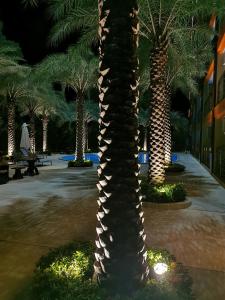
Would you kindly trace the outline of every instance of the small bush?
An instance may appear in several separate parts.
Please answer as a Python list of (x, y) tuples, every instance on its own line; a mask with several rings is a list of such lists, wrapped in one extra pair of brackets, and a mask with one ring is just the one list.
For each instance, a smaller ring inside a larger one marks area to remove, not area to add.
[(176, 163), (172, 163), (174, 164), (171, 164), (165, 167), (165, 171), (168, 172), (183, 172), (185, 170), (185, 166), (181, 164)]
[(132, 297), (121, 296), (107, 297), (107, 291), (101, 288), (91, 280), (93, 275), (94, 251), (94, 246), (88, 242), (81, 243), (73, 243), (53, 250), (47, 255), (41, 258), (36, 267), (33, 279), (28, 290), (21, 295), (18, 296), (17, 300), (57, 300), (107, 300), (105, 299), (117, 300), (189, 300), (193, 299), (191, 288), (191, 283), (190, 278), (185, 272), (183, 275), (183, 268), (178, 268), (179, 264), (176, 263), (174, 258), (165, 250), (148, 250), (147, 261), (151, 269), (156, 262), (164, 262), (168, 264), (169, 268), (169, 274), (165, 280), (157, 280), (157, 278), (151, 278), (143, 289), (138, 290)]
[(37, 300), (52, 299), (65, 299), (88, 300), (86, 299), (95, 300), (100, 299), (101, 292), (97, 286), (91, 282), (93, 271), (94, 256), (93, 258), (94, 248), (90, 242), (83, 242), (81, 243), (72, 243), (63, 247), (61, 247), (51, 251), (48, 255), (42, 257), (36, 267), (34, 278), (29, 291), (30, 295), (27, 299)]
[(69, 160), (68, 165), (69, 169), (71, 167), (91, 167), (93, 166), (93, 162), (89, 160), (85, 160), (82, 162), (74, 161), (70, 161)]
[(180, 183), (176, 184), (169, 184), (153, 185), (149, 184), (146, 177), (142, 177), (141, 190), (142, 194), (144, 197), (144, 201), (150, 202), (163, 203), (167, 203), (184, 201), (186, 197), (186, 193), (183, 184)]

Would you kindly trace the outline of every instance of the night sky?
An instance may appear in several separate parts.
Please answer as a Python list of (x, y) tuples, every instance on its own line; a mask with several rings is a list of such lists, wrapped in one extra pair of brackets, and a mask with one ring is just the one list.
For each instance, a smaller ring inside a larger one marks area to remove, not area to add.
[(22, 0), (8, 0), (2, 1), (0, 0), (0, 18), (3, 22), (3, 32), (7, 38), (15, 41), (19, 43), (22, 49), (24, 56), (26, 60), (29, 64), (33, 64), (37, 63), (42, 60), (45, 56), (52, 53), (65, 51), (71, 43), (75, 44), (79, 37), (78, 32), (68, 38), (64, 43), (60, 45), (56, 48), (51, 47), (48, 42), (49, 34), (50, 29), (53, 23), (49, 16), (48, 16), (46, 7), (43, 3), (37, 8), (25, 7), (21, 4)]
[[(23, 51), (24, 57), (29, 64), (35, 64), (42, 60), (46, 55), (57, 52), (65, 51), (71, 43), (75, 43), (79, 39), (79, 34), (77, 33), (70, 37), (62, 44), (56, 48), (52, 48), (48, 43), (49, 31), (52, 25), (52, 21), (48, 16), (45, 5), (43, 4), (38, 8), (29, 8), (31, 7), (24, 8), (20, 0), (0, 0), (0, 18), (4, 23), (3, 32), (7, 38), (15, 41), (19, 43)], [(172, 97), (172, 109), (183, 112), (187, 117), (188, 110), (190, 106), (188, 100), (179, 89)]]

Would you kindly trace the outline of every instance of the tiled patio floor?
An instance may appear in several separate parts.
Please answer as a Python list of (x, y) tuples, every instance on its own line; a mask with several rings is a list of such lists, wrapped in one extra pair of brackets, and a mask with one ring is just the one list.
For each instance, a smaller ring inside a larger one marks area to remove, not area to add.
[[(0, 186), (0, 300), (13, 300), (14, 297), (28, 281), (32, 274), (35, 264), (41, 255), (48, 252), (49, 248), (64, 244), (74, 239), (80, 240), (95, 239), (96, 208), (97, 210), (96, 200), (97, 194), (95, 184), (97, 179), (96, 169), (78, 170), (68, 170), (62, 162), (58, 163), (55, 159), (52, 167), (40, 168), (40, 175), (30, 178), (25, 178), (20, 181), (12, 181), (5, 185)], [(194, 288), (200, 300), (225, 300), (225, 191), (194, 158), (187, 154), (179, 154), (178, 159), (187, 166), (186, 172), (181, 176), (170, 176), (169, 181), (182, 180), (188, 188), (188, 195), (192, 201), (192, 206), (188, 209), (173, 211), (162, 211), (145, 207), (145, 227), (148, 245), (166, 248), (176, 256), (177, 260), (182, 262), (189, 267), (194, 280)]]

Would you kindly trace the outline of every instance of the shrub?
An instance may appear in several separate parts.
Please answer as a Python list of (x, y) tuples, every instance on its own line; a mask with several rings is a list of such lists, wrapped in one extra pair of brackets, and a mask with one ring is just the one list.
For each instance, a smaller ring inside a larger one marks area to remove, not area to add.
[(68, 166), (69, 168), (72, 167), (91, 167), (93, 166), (93, 162), (89, 160), (84, 160), (83, 162), (71, 161), (68, 162)]
[(37, 300), (52, 299), (65, 299), (88, 300), (86, 299), (95, 300), (100, 299), (101, 291), (97, 286), (97, 285), (91, 282), (93, 270), (94, 257), (93, 259), (94, 248), (92, 244), (88, 242), (81, 242), (79, 243), (73, 243), (53, 250), (47, 255), (41, 258), (36, 267), (33, 280), (31, 284), (31, 288), (29, 291), (30, 295), (27, 299)]
[(166, 251), (152, 250), (148, 250), (148, 256), (147, 260), (151, 269), (157, 261), (165, 262), (169, 265), (170, 271), (173, 270), (171, 274), (171, 280), (163, 281), (155, 279), (150, 280), (143, 289), (138, 290), (132, 297), (118, 296), (108, 298), (107, 292), (95, 284), (91, 279), (93, 274), (94, 252), (94, 246), (88, 242), (81, 243), (73, 243), (53, 250), (47, 255), (41, 258), (36, 267), (33, 279), (28, 290), (16, 299), (25, 300), (57, 300), (105, 300), (107, 299), (116, 300), (189, 300), (193, 299), (191, 291), (191, 281), (187, 281), (189, 278), (186, 273), (181, 278), (179, 275), (179, 282), (176, 280), (172, 280), (177, 269), (178, 264), (176, 264), (174, 258)]
[(183, 184), (180, 183), (176, 184), (167, 184), (155, 185), (149, 184), (146, 177), (141, 177), (142, 180), (141, 185), (141, 190), (142, 194), (144, 197), (144, 201), (150, 202), (163, 203), (167, 203), (184, 201), (186, 196), (186, 193)]

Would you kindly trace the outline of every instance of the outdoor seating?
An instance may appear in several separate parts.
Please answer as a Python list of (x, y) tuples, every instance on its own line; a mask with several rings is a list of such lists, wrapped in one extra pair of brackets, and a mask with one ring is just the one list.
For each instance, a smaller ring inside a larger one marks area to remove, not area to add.
[[(40, 174), (35, 163), (38, 161), (38, 157), (37, 155), (33, 153), (28, 153), (30, 152), (27, 149), (23, 148), (20, 149), (22, 153), (22, 157), (21, 157), (16, 161), (25, 161), (27, 165), (27, 169), (24, 173), (24, 175), (32, 176)], [(18, 171), (16, 172), (19, 172), (19, 167), (18, 169), (17, 167)]]
[(0, 184), (4, 184), (8, 182), (9, 180), (9, 166), (7, 165), (0, 165)]
[(26, 171), (25, 170), (24, 175), (32, 176), (40, 174), (39, 173), (39, 172), (36, 165), (35, 164), (36, 158), (29, 158), (29, 157), (26, 159), (28, 163), (28, 167)]
[(4, 184), (8, 182), (9, 180), (9, 168), (8, 163), (3, 157), (2, 152), (0, 152), (0, 184)]
[(23, 177), (22, 172), (21, 174), (21, 170), (26, 168), (25, 166), (21, 166), (17, 165), (18, 166), (14, 166), (10, 168), (15, 170), (15, 172), (12, 178), (15, 180), (20, 179), (24, 178)]

